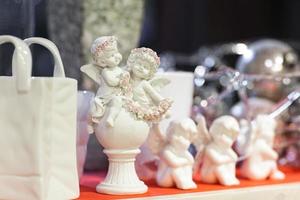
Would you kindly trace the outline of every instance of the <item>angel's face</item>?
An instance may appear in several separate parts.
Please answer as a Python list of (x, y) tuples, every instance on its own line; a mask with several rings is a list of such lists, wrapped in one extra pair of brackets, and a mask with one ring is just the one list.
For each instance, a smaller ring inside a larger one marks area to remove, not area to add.
[(117, 49), (113, 49), (113, 50), (108, 51), (106, 59), (106, 63), (108, 67), (114, 67), (118, 65), (121, 61), (122, 60), (122, 56), (118, 51)]
[(131, 67), (130, 65), (133, 75), (141, 79), (147, 79), (151, 78), (152, 74), (152, 70), (151, 70), (153, 66), (152, 66), (150, 62), (148, 62), (145, 60), (141, 59), (137, 59), (134, 63), (132, 63)]
[(233, 139), (231, 134), (225, 133), (220, 133), (213, 135), (214, 141), (218, 143), (220, 145), (224, 147), (231, 147), (233, 145), (234, 139)]
[(258, 133), (259, 137), (264, 139), (268, 144), (273, 144), (275, 133), (275, 131), (273, 130), (263, 130)]
[(106, 47), (103, 53), (102, 58), (97, 59), (98, 61), (102, 63), (95, 63), (98, 64), (101, 66), (108, 67), (114, 67), (118, 66), (118, 65), (121, 61), (122, 60), (122, 56), (119, 52), (116, 44), (113, 44), (113, 45)]
[(184, 150), (189, 148), (190, 144), (190, 141), (185, 138), (182, 136), (180, 136), (172, 135), (171, 138), (170, 144), (171, 143), (173, 147), (178, 147), (176, 148), (182, 149)]

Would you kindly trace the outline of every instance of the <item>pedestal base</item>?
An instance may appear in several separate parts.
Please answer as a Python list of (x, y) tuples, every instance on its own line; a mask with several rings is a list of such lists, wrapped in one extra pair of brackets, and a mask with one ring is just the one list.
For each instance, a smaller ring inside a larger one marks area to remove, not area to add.
[(136, 194), (142, 194), (147, 192), (148, 188), (142, 181), (139, 185), (130, 186), (126, 185), (120, 186), (122, 185), (114, 184), (110, 184), (100, 183), (98, 186), (97, 184), (96, 191), (99, 193), (110, 194), (115, 195), (119, 195)]
[(134, 194), (139, 194), (147, 192), (148, 188), (138, 177), (136, 173), (134, 164), (136, 155), (141, 152), (138, 148), (134, 150), (104, 150), (104, 153), (108, 156), (109, 160), (109, 167), (107, 175), (104, 181), (97, 185), (96, 190), (97, 192), (101, 193), (117, 195)]

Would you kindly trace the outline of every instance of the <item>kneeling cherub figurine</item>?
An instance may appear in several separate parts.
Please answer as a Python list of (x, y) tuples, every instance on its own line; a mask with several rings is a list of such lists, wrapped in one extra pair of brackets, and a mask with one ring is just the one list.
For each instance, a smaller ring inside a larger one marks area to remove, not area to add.
[(166, 134), (162, 133), (159, 128), (158, 124), (154, 124), (152, 129), (152, 133), (147, 140), (147, 144), (154, 154), (158, 155), (159, 159), (158, 168), (156, 176), (156, 181), (159, 186), (164, 187), (170, 187), (175, 186), (180, 189), (193, 189), (198, 186), (193, 182), (193, 169), (194, 159), (189, 151), (189, 147), (192, 141), (196, 138), (197, 132), (197, 128), (193, 120), (187, 118), (182, 120), (176, 120), (171, 122), (167, 130)]
[(277, 124), (275, 119), (267, 115), (258, 115), (252, 123), (252, 135), (250, 144), (248, 152), (246, 152), (247, 157), (243, 162), (241, 169), (241, 174), (245, 177), (252, 180), (261, 180), (269, 178), (275, 180), (280, 180), (285, 178), (284, 173), (280, 171), (277, 167), (277, 162), (278, 156), (277, 152), (273, 150), (273, 141), (274, 139), (276, 126)]
[(206, 123), (204, 117), (200, 117), (198, 124), (198, 131), (200, 137), (198, 143), (198, 151), (196, 157), (195, 170), (199, 170), (200, 164), (202, 164), (200, 171), (200, 177), (202, 182), (213, 184), (218, 182), (223, 185), (229, 186), (234, 185), (238, 185), (239, 181), (236, 177), (236, 163), (238, 158), (237, 154), (233, 151), (232, 146), (237, 137), (239, 133), (239, 125), (236, 119), (231, 116), (221, 116), (213, 121), (211, 126), (208, 131), (206, 127)]

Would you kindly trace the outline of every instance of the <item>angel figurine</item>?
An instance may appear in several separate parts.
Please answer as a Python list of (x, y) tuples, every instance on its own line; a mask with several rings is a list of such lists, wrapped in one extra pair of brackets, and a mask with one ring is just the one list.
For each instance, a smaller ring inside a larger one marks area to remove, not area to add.
[(159, 156), (159, 160), (158, 169), (156, 176), (156, 181), (159, 186), (164, 187), (171, 187), (175, 185), (177, 188), (184, 189), (192, 189), (197, 187), (193, 180), (192, 175), (192, 171), (194, 159), (188, 149), (191, 143), (194, 139), (197, 134), (197, 128), (194, 122), (189, 117), (187, 119), (172, 121), (169, 126), (165, 135), (160, 130), (158, 124), (153, 124), (153, 130), (152, 135), (149, 136), (147, 143), (149, 147), (153, 153)]
[(85, 65), (81, 69), (100, 85), (93, 106), (91, 117), (93, 121), (92, 127), (99, 142), (104, 148), (104, 153), (108, 156), (109, 164), (109, 168), (106, 177), (96, 187), (96, 191), (100, 193), (120, 195), (129, 194), (138, 194), (147, 192), (147, 186), (139, 178), (136, 173), (134, 165), (136, 155), (140, 153), (139, 147), (144, 143), (148, 136), (150, 126), (153, 121), (159, 121), (167, 112), (171, 105), (171, 101), (162, 97), (157, 90), (169, 81), (156, 79), (154, 75), (159, 65), (159, 59), (155, 52), (150, 49), (142, 48), (133, 50), (128, 61), (128, 68), (133, 75), (131, 80), (129, 72), (118, 67), (121, 57), (118, 51), (115, 37), (108, 36), (98, 38), (94, 43), (91, 49), (93, 55), (94, 63), (89, 65)]
[[(99, 87), (94, 101), (91, 106), (91, 121), (94, 123), (98, 123), (103, 115), (108, 104), (110, 108), (109, 116), (107, 118), (107, 123), (110, 127), (114, 125), (114, 121), (120, 110), (122, 106), (119, 96), (124, 92), (124, 88), (128, 87), (129, 83), (130, 76), (128, 72), (119, 67), (118, 65), (122, 59), (122, 55), (119, 53), (117, 45), (117, 38), (114, 36), (103, 36), (96, 39), (93, 43), (91, 49), (93, 60), (93, 64), (88, 64), (81, 67), (81, 71), (88, 75), (92, 79), (99, 84)], [(89, 132), (93, 132), (93, 128), (89, 127)]]
[(199, 116), (198, 127), (198, 142), (194, 144), (196, 145), (198, 151), (196, 157), (195, 170), (199, 170), (200, 164), (202, 165), (200, 172), (201, 181), (207, 183), (216, 183), (218, 182), (223, 185), (229, 186), (234, 185), (238, 185), (239, 181), (236, 177), (236, 163), (238, 158), (236, 153), (233, 151), (232, 146), (237, 137), (239, 133), (239, 125), (236, 119), (231, 116), (226, 116), (226, 115), (218, 118), (213, 121), (209, 131), (207, 129), (205, 120), (203, 116)]
[(252, 130), (251, 139), (249, 147), (248, 152), (246, 152), (246, 158), (242, 165), (241, 170), (241, 174), (245, 177), (252, 180), (261, 180), (269, 178), (271, 179), (280, 180), (285, 178), (284, 173), (278, 170), (276, 162), (278, 158), (277, 152), (273, 150), (273, 142), (275, 134), (276, 125), (277, 125), (276, 121), (273, 117), (266, 115), (258, 115), (252, 123)]
[(159, 57), (157, 55), (154, 51), (148, 48), (143, 47), (141, 48), (137, 48), (132, 50), (128, 58), (127, 63), (127, 67), (130, 72), (131, 79), (132, 93), (133, 95), (132, 100), (128, 100), (126, 106), (130, 111), (135, 113), (137, 118), (141, 118), (146, 121), (151, 122), (157, 122), (161, 120), (166, 114), (172, 103), (172, 101), (168, 98), (163, 98), (159, 93), (160, 89), (169, 84), (169, 80), (167, 79), (156, 77), (155, 74), (160, 63)]

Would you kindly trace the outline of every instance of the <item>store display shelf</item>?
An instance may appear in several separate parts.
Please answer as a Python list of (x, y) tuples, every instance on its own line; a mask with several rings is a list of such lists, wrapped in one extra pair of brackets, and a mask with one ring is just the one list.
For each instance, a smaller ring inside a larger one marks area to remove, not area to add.
[(300, 193), (300, 170), (289, 168), (281, 168), (286, 174), (286, 179), (282, 181), (274, 181), (270, 180), (258, 181), (252, 181), (240, 178), (241, 184), (237, 186), (228, 187), (219, 185), (204, 184), (198, 181), (197, 180), (198, 189), (188, 190), (181, 190), (174, 188), (162, 188), (157, 186), (153, 180), (145, 183), (150, 187), (147, 193), (139, 195), (126, 195), (122, 196), (98, 194), (95, 190), (97, 184), (106, 174), (102, 172), (94, 173), (86, 173), (81, 180), (81, 191), (80, 200), (92, 200), (121, 199), (172, 199), (178, 199), (221, 200), (237, 199), (250, 200), (254, 199), (273, 200), (295, 200), (299, 199)]

